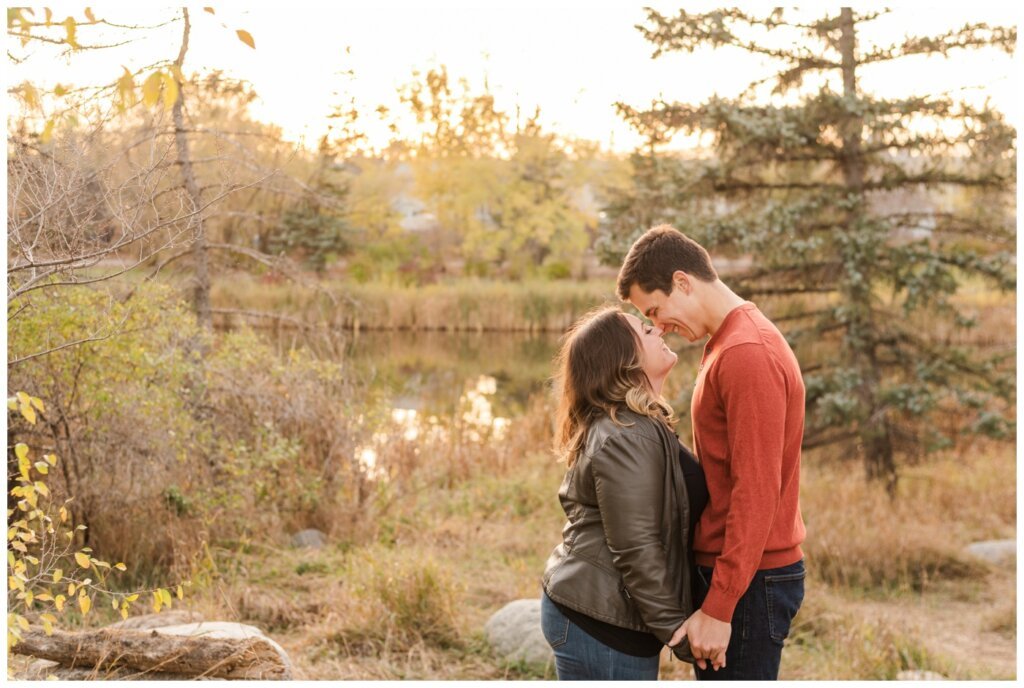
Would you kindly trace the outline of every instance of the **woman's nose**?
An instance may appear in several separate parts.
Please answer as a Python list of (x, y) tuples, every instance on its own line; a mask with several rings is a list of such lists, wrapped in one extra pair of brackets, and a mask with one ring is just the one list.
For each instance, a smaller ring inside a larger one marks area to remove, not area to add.
[(663, 337), (664, 331), (660, 326), (656, 325), (654, 325), (652, 329), (651, 332), (659, 337)]

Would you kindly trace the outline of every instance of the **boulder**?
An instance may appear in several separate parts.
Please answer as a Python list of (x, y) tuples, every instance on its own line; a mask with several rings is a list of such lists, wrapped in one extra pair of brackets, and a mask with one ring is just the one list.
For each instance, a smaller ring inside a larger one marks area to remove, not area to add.
[(972, 543), (965, 548), (965, 553), (969, 556), (997, 565), (1006, 565), (1015, 562), (1017, 548), (1015, 539), (1004, 539), (1002, 540), (991, 540)]
[(322, 548), (327, 543), (327, 537), (323, 532), (316, 529), (306, 529), (294, 534), (291, 539), (291, 547), (318, 549)]
[(202, 621), (202, 616), (199, 612), (184, 610), (175, 610), (132, 617), (107, 626), (112, 629), (129, 630), (149, 630), (160, 627), (177, 625)]
[(506, 605), (492, 616), (485, 625), (485, 633), (488, 641), (496, 653), (507, 661), (543, 666), (553, 662), (553, 653), (542, 633), (540, 619), (540, 600), (536, 598), (515, 600)]

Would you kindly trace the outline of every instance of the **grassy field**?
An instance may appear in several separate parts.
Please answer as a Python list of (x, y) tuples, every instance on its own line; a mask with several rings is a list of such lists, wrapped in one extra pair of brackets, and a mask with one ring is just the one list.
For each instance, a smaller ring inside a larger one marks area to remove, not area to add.
[[(233, 619), (261, 626), (288, 650), (301, 676), (314, 679), (487, 679), (552, 678), (551, 668), (507, 666), (490, 654), (482, 630), (489, 616), (510, 600), (539, 596), (539, 578), (549, 551), (558, 541), (563, 518), (555, 496), (563, 469), (542, 451), (528, 451), (499, 461), (491, 449), (481, 449), (480, 463), (457, 480), (432, 484), (407, 496), (380, 518), (358, 541), (338, 540), (320, 551), (298, 551), (283, 546), (249, 545), (215, 553), (208, 570), (207, 588), (189, 602), (208, 618)], [(896, 503), (860, 479), (859, 467), (818, 465), (811, 456), (805, 462), (801, 501), (809, 531), (805, 547), (809, 572), (806, 602), (796, 621), (784, 656), (783, 679), (892, 679), (903, 669), (931, 670), (955, 679), (1014, 679), (1016, 666), (1015, 573), (966, 559), (961, 547), (978, 539), (1014, 537), (1016, 514), (1014, 449), (1004, 445), (978, 445), (907, 472)], [(542, 437), (548, 410), (540, 404), (519, 421), (524, 437)], [(669, 660), (665, 654), (662, 678), (690, 678), (690, 666)]]
[[(166, 480), (140, 480), (133, 511), (117, 504), (91, 523), (94, 544), (129, 562), (135, 575), (126, 585), (164, 585), (166, 580), (192, 579), (184, 605), (210, 619), (257, 624), (289, 651), (301, 679), (484, 679), (553, 678), (552, 667), (509, 666), (493, 656), (482, 635), (485, 622), (508, 601), (538, 597), (544, 561), (559, 539), (564, 518), (555, 495), (564, 470), (550, 455), (552, 403), (522, 383), (504, 431), (475, 427), (456, 413), (451, 426), (409, 436), (405, 427), (376, 427), (377, 415), (386, 421), (390, 407), (375, 409), (355, 380), (357, 360), (344, 360), (345, 337), (325, 336), (317, 355), (268, 345), (250, 332), (218, 332), (203, 369), (206, 392), (201, 415), (181, 403), (180, 378), (190, 371), (179, 350), (151, 336), (152, 328), (96, 346), (88, 369), (94, 396), (104, 395), (104, 428), (93, 424), (96, 465), (126, 472), (138, 461), (151, 477), (152, 458), (126, 444), (125, 438), (165, 452), (168, 471), (185, 488), (169, 496)], [(880, 487), (864, 484), (861, 465), (824, 452), (804, 455), (801, 502), (807, 527), (808, 594), (783, 658), (782, 677), (795, 679), (890, 679), (903, 669), (930, 670), (955, 679), (1016, 678), (1016, 572), (975, 562), (962, 554), (963, 546), (978, 540), (1016, 537), (1015, 445), (962, 441), (956, 449), (903, 469), (897, 500), (890, 501)], [(558, 329), (601, 299), (607, 287), (594, 283), (535, 286), (467, 283), (393, 292), (371, 284), (346, 294), (377, 314), (376, 323), (399, 329), (430, 322), (452, 329)], [(976, 331), (947, 333), (950, 342), (1013, 352), (1014, 299), (967, 290), (958, 304), (982, 323)], [(322, 325), (344, 310), (317, 314), (323, 303), (302, 300), (294, 288), (255, 281), (236, 285), (234, 305), (220, 292), (218, 306), (276, 311)], [(424, 359), (466, 358), (460, 344), (408, 332), (393, 333), (408, 347), (393, 349), (395, 376), (415, 374)], [(507, 346), (484, 354), (532, 379), (550, 374), (545, 354), (524, 356), (510, 337)], [(57, 399), (61, 354), (25, 368), (24, 387)], [(184, 333), (185, 313), (136, 295), (136, 311), (171, 331)], [(329, 546), (317, 551), (291, 549), (288, 534), (311, 525), (328, 532)], [(373, 443), (377, 465), (390, 480), (370, 481), (353, 457)], [(83, 619), (71, 610), (67, 627), (102, 626), (117, 617), (107, 604)], [(663, 678), (691, 678), (691, 669), (665, 656)], [(676, 369), (674, 385), (686, 385), (697, 364), (690, 356)], [(53, 303), (52, 318), (67, 322), (68, 303)], [(176, 417), (182, 444), (171, 445), (166, 432)], [(68, 371), (82, 368), (69, 358)]]

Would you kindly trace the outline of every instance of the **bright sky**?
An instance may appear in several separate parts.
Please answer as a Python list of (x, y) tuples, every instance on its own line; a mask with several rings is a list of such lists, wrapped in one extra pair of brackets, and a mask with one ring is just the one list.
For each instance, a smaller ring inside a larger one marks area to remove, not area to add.
[[(640, 140), (616, 115), (612, 104), (618, 99), (639, 107), (657, 97), (698, 103), (716, 92), (729, 96), (772, 69), (764, 62), (736, 50), (700, 51), (692, 55), (672, 54), (651, 61), (651, 47), (633, 26), (643, 21), (645, 4), (673, 14), (679, 4), (662, 2), (495, 1), (486, 3), (431, 0), (381, 0), (317, 6), (301, 2), (216, 6), (215, 16), (192, 7), (193, 34), (185, 69), (219, 68), (250, 81), (260, 96), (253, 113), (260, 119), (280, 124), (289, 140), (314, 142), (325, 130), (332, 106), (346, 101), (349, 92), (368, 113), (381, 103), (400, 110), (395, 89), (411, 80), (413, 70), (446, 64), (450, 78), (466, 77), (478, 93), (486, 80), (500, 108), (513, 113), (518, 103), (525, 117), (540, 104), (543, 123), (557, 132), (585, 138), (622, 152), (632, 149)], [(861, 74), (864, 89), (883, 95), (906, 95), (909, 86), (919, 93), (936, 93), (967, 86), (971, 100), (988, 98), (1015, 123), (1020, 124), (1020, 79), (1013, 58), (988, 50), (957, 52), (951, 60), (911, 58), (904, 65), (867, 68)], [(7, 71), (8, 84), (28, 79), (37, 84), (112, 82), (124, 65), (134, 69), (177, 54), (182, 25), (178, 23), (146, 33), (145, 40), (109, 50), (78, 52), (69, 61), (55, 60), (50, 46), (39, 47), (25, 63)], [(874, 23), (870, 37), (882, 45), (899, 41), (911, 26), (914, 35), (925, 35), (979, 21), (1007, 25), (1018, 24), (1021, 11), (1008, 4), (960, 3), (946, 7), (931, 5), (905, 7)], [(174, 7), (122, 6), (93, 2), (95, 16), (124, 23), (157, 23), (175, 15)], [(50, 4), (58, 21), (71, 12), (80, 20), (85, 5)], [(239, 27), (252, 33), (257, 50), (246, 47), (234, 35)], [(369, 130), (374, 145), (386, 143), (387, 130), (381, 124)], [(715, 4), (686, 4), (688, 11), (704, 11)], [(80, 28), (79, 42), (90, 42), (87, 26)], [(354, 69), (354, 81), (340, 75)]]

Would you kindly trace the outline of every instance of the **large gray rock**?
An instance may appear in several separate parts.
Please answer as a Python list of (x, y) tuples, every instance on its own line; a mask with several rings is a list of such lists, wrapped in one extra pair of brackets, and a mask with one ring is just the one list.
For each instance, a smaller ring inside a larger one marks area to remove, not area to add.
[(553, 653), (542, 632), (540, 621), (540, 599), (520, 599), (506, 605), (492, 616), (485, 625), (485, 633), (488, 641), (497, 654), (508, 661), (543, 666), (553, 662)]
[(318, 549), (322, 548), (327, 543), (327, 537), (323, 532), (316, 529), (307, 529), (294, 534), (291, 539), (291, 545), (294, 547)]
[(184, 610), (176, 610), (172, 611), (165, 611), (158, 613), (132, 617), (110, 625), (109, 628), (124, 630), (149, 630), (161, 627), (197, 622), (202, 620), (202, 616), (199, 612)]
[(1017, 546), (1016, 540), (1010, 539), (975, 542), (965, 547), (965, 554), (983, 560), (996, 565), (1003, 565), (1012, 563), (1016, 560)]

